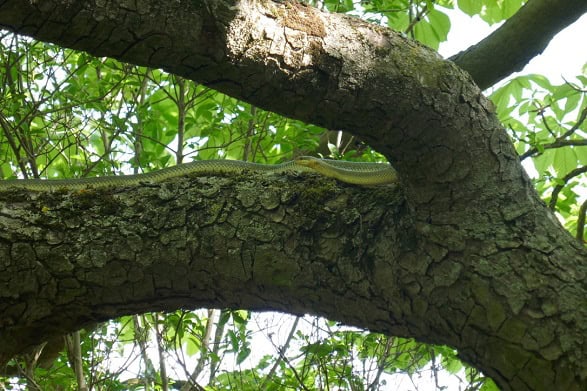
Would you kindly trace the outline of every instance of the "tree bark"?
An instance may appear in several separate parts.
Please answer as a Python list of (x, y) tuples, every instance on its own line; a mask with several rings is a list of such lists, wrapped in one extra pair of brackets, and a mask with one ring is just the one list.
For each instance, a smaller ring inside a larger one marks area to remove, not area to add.
[[(301, 314), (311, 312), (376, 329), (387, 329), (390, 321), (389, 294), (399, 289), (392, 281), (405, 272), (385, 271), (384, 264), (405, 252), (407, 258), (393, 268), (413, 257), (415, 234), (399, 187), (392, 185), (372, 189), (340, 185), (333, 180), (315, 176), (270, 176), (247, 173), (243, 176), (183, 178), (142, 187), (98, 190), (89, 188), (81, 192), (33, 193), (14, 191), (0, 193), (0, 256), (1, 260), (0, 309), (1, 319), (0, 352), (13, 353), (43, 341), (49, 335), (59, 335), (82, 326), (127, 314), (179, 308), (227, 307), (285, 311)], [(397, 303), (409, 309), (409, 302), (396, 298)], [(402, 266), (410, 270), (417, 263)], [(373, 272), (381, 267), (383, 274)]]
[(27, 2), (8, 0), (0, 3), (0, 24), (22, 33), (70, 47), (135, 63), (164, 68), (270, 110), (327, 127), (352, 131), (388, 157), (401, 175), (401, 188), (365, 189), (335, 185), (329, 180), (237, 178), (181, 180), (155, 188), (139, 187), (124, 193), (100, 192), (6, 196), (0, 223), (4, 268), (1, 348), (7, 355), (44, 336), (71, 330), (87, 322), (140, 311), (203, 306), (275, 309), (299, 314), (309, 312), (373, 330), (457, 347), (462, 357), (492, 377), (505, 390), (582, 390), (587, 382), (587, 253), (567, 234), (538, 197), (521, 166), (513, 148), (487, 100), (465, 72), (428, 49), (393, 32), (353, 18), (324, 13), (294, 2), (244, 1), (140, 2), (45, 1)]

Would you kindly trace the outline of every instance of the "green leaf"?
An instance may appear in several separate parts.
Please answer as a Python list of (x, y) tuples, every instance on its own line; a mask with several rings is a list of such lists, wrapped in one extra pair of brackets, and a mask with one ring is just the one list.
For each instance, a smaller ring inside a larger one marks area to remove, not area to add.
[(345, 13), (354, 10), (355, 8), (353, 3), (352, 0), (327, 0), (323, 3), (330, 12), (343, 13)]
[(574, 148), (574, 152), (575, 152), (578, 164), (582, 165), (587, 166), (587, 147), (583, 146), (584, 147)]
[(227, 323), (230, 318), (231, 313), (227, 310), (222, 310), (219, 318), (217, 327), (224, 327)]
[(484, 381), (480, 389), (480, 391), (500, 391), (500, 390), (494, 382), (489, 378), (484, 378)]
[(491, 94), (490, 98), (495, 105), (498, 113), (502, 116), (511, 113), (515, 107), (511, 104), (512, 100), (517, 101), (521, 100), (523, 88), (521, 82), (516, 78), (507, 83), (503, 86), (498, 89), (492, 94)]
[(226, 335), (229, 338), (229, 342), (231, 347), (231, 352), (235, 352), (239, 351), (240, 341), (239, 343), (240, 340), (236, 333), (232, 330), (228, 330)]
[(569, 148), (558, 148), (553, 150), (554, 157), (553, 158), (553, 165), (556, 171), (559, 176), (563, 176), (565, 175), (577, 167), (577, 158), (576, 154), (575, 149)]
[(410, 24), (409, 15), (405, 12), (388, 11), (390, 12), (384, 12), (382, 13), (387, 19), (388, 26), (393, 29), (397, 31), (405, 31)]
[(332, 352), (332, 348), (331, 345), (326, 342), (319, 342), (315, 343), (309, 344), (300, 348), (301, 351), (304, 352), (312, 354), (320, 358), (323, 357), (328, 356)]
[(482, 19), (488, 23), (491, 24), (497, 23), (507, 19), (513, 15), (521, 7), (523, 0), (483, 0), (483, 8), (480, 14), (479, 14)]
[(451, 24), (449, 17), (444, 13), (435, 8), (430, 11), (428, 15), (427, 15), (431, 25), (434, 27), (433, 29), (440, 43), (446, 41), (448, 34), (450, 30)]
[(243, 362), (248, 358), (251, 352), (251, 349), (247, 347), (243, 347), (238, 351), (236, 359), (236, 364), (239, 365)]
[(482, 9), (482, 2), (478, 0), (458, 0), (457, 3), (458, 7), (464, 12), (470, 16), (472, 16), (476, 15), (480, 13)]
[(185, 339), (185, 346), (186, 352), (188, 356), (192, 357), (201, 351), (201, 343), (199, 339), (194, 337), (190, 337)]
[(232, 316), (233, 320), (236, 324), (243, 325), (247, 325), (248, 321), (249, 312), (245, 310), (238, 310), (232, 312)]
[(422, 20), (417, 23), (414, 28), (414, 35), (417, 40), (438, 51), (438, 49), (440, 42), (446, 41), (451, 24), (450, 25), (450, 20), (447, 15), (436, 9), (434, 9), (428, 13), (425, 20)]
[(450, 353), (444, 352), (446, 353), (442, 353), (442, 367), (451, 374), (455, 374), (459, 372), (463, 367), (463, 363), (456, 357), (455, 352)]

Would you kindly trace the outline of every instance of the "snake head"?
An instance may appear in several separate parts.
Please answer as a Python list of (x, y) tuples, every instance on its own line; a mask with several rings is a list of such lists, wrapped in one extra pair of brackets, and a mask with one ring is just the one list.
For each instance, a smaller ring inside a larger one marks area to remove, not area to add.
[(316, 172), (328, 177), (335, 178), (342, 181), (346, 181), (345, 180), (342, 170), (336, 167), (329, 163), (331, 161), (310, 156), (301, 156), (294, 159), (294, 164), (304, 171)]
[(304, 168), (305, 170), (317, 172), (321, 174), (347, 183), (367, 186), (396, 183), (398, 180), (396, 171), (388, 164), (382, 163), (352, 162), (339, 161), (335, 160), (321, 159), (309, 156), (300, 156), (294, 160), (294, 164), (299, 168)]
[(298, 165), (310, 168), (316, 170), (316, 168), (320, 166), (321, 162), (320, 159), (310, 156), (299, 156), (294, 159), (294, 163)]

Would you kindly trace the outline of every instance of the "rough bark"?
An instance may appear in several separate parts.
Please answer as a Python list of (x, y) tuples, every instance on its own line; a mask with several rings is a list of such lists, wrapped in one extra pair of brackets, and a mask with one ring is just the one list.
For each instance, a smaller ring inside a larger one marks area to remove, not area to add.
[[(1, 294), (18, 297), (6, 311), (14, 324), (5, 324), (1, 335), (16, 338), (69, 330), (83, 322), (130, 312), (188, 306), (227, 306), (317, 313), (361, 327), (458, 347), (462, 357), (492, 377), (504, 390), (583, 390), (587, 380), (587, 253), (562, 228), (537, 196), (491, 106), (465, 72), (433, 52), (393, 32), (356, 19), (326, 14), (296, 3), (208, 1), (123, 3), (112, 1), (40, 1), (32, 2), (0, 1), (0, 24), (43, 40), (139, 64), (161, 67), (263, 107), (292, 117), (357, 134), (388, 157), (401, 174), (402, 202), (394, 191), (337, 187), (325, 193), (323, 181), (302, 186), (315, 192), (305, 207), (288, 197), (297, 182), (283, 182), (284, 192), (275, 196), (285, 217), (274, 226), (264, 207), (254, 213), (242, 200), (237, 182), (224, 183), (220, 204), (208, 204), (207, 198), (188, 186), (176, 196), (173, 190), (133, 189), (152, 196), (158, 215), (142, 212), (144, 206), (128, 204), (125, 195), (101, 195), (99, 201), (88, 200), (91, 214), (55, 240), (46, 236), (52, 227), (38, 211), (39, 220), (4, 216), (2, 231), (4, 254), (15, 270), (38, 271), (32, 283), (5, 286)], [(65, 291), (58, 316), (38, 314), (43, 304), (31, 305), (50, 276), (71, 273), (75, 276), (44, 294), (59, 299), (58, 291)], [(81, 195), (53, 195), (35, 208), (74, 201)], [(82, 213), (83, 203), (58, 208), (57, 221), (70, 210)], [(193, 199), (195, 207), (171, 215), (169, 209)], [(148, 298), (148, 307), (124, 299), (132, 295)], [(116, 221), (118, 215), (133, 218), (131, 225)], [(249, 185), (257, 194), (265, 179)], [(67, 320), (78, 311), (89, 319)], [(239, 223), (239, 217), (253, 221), (252, 228)], [(364, 210), (364, 205), (383, 206), (385, 210)], [(91, 310), (67, 305), (81, 301)], [(362, 232), (365, 223), (376, 220), (377, 224)], [(34, 259), (39, 265), (21, 262), (17, 259)], [(33, 228), (18, 231), (28, 220)]]
[(520, 70), (533, 58), (542, 53), (554, 36), (563, 29), (574, 22), (587, 11), (587, 2), (583, 0), (570, 0), (563, 3), (557, 0), (530, 0), (520, 10), (493, 33), (475, 45), (457, 54), (451, 58), (458, 66), (469, 72), (477, 84), (482, 89), (488, 88), (509, 75)]
[[(100, 190), (88, 189), (80, 192), (34, 193), (15, 191), (0, 193), (0, 298), (0, 352), (7, 355), (44, 340), (50, 335), (61, 335), (82, 326), (126, 314), (178, 308), (227, 307), (285, 311), (301, 314), (311, 312), (376, 329), (388, 329), (390, 322), (402, 327), (404, 336), (409, 334), (406, 318), (395, 319), (397, 312), (410, 312), (410, 301), (398, 296), (402, 287), (394, 282), (404, 273), (396, 267), (408, 270), (423, 267), (419, 262), (409, 262), (414, 256), (416, 239), (412, 221), (399, 187), (394, 185), (371, 188), (339, 185), (333, 180), (315, 176), (253, 175), (247, 173), (243, 176), (183, 178), (142, 187)], [(392, 311), (390, 305), (406, 308)]]

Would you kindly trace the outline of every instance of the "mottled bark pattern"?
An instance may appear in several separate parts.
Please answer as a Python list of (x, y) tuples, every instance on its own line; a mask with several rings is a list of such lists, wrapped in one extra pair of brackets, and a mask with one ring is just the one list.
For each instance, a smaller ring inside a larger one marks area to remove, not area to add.
[(2, 214), (2, 283), (3, 323), (1, 348), (7, 352), (45, 332), (71, 330), (84, 322), (137, 311), (202, 306), (227, 306), (317, 313), (361, 327), (458, 347), (462, 357), (494, 378), (504, 390), (584, 390), (587, 382), (587, 253), (562, 228), (537, 196), (491, 106), (467, 74), (432, 51), (395, 33), (353, 18), (323, 13), (294, 2), (197, 0), (187, 2), (49, 1), (0, 0), (0, 25), (62, 45), (138, 64), (162, 67), (263, 107), (292, 117), (357, 134), (387, 156), (400, 173), (403, 200), (395, 190), (363, 189), (295, 179), (274, 183), (265, 179), (237, 178), (135, 189), (137, 193), (45, 195), (30, 204), (20, 196), (7, 199)]
[(0, 194), (0, 246), (2, 272), (0, 276), (0, 351), (5, 353), (19, 351), (26, 345), (42, 341), (49, 334), (61, 334), (83, 325), (130, 313), (208, 306), (283, 310), (296, 313), (312, 312), (330, 316), (335, 315), (353, 324), (361, 324), (377, 313), (377, 318), (368, 322), (372, 328), (385, 329), (392, 319), (387, 298), (377, 290), (396, 291), (399, 272), (391, 273), (389, 261), (412, 249), (414, 242), (412, 224), (397, 186), (385, 186), (373, 189), (339, 185), (333, 180), (306, 175), (302, 177), (245, 175), (241, 177), (206, 177), (178, 180), (132, 189), (85, 190), (80, 192), (28, 193), (21, 191)]

